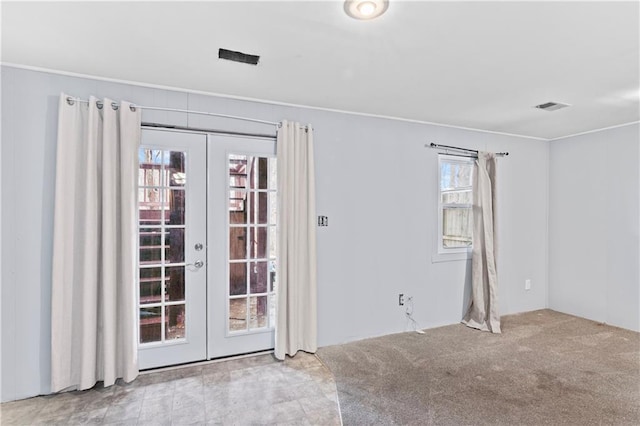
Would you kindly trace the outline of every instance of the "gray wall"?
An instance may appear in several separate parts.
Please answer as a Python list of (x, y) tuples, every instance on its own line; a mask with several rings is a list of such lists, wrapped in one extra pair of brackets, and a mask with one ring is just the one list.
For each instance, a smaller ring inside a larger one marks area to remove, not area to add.
[[(461, 319), (468, 296), (468, 261), (434, 261), (437, 234), (437, 153), (423, 147), (428, 141), (495, 151), (510, 151), (509, 157), (500, 160), (499, 233), (500, 312), (505, 314), (544, 308), (547, 302), (547, 250), (548, 142), (417, 123), (164, 90), (6, 67), (2, 67), (2, 289), (2, 400), (18, 399), (49, 392), (50, 371), (50, 283), (57, 110), (59, 92), (86, 98), (90, 95), (128, 100), (138, 104), (220, 112), (277, 121), (287, 119), (314, 124), (318, 214), (329, 216), (329, 228), (318, 228), (318, 339), (321, 346), (407, 330), (403, 311), (397, 304), (398, 292), (415, 297), (415, 317), (423, 328), (456, 323)], [(221, 128), (228, 130), (266, 131), (264, 126), (175, 113), (144, 111), (143, 121)], [(524, 279), (532, 279), (532, 290), (524, 291)]]
[(640, 126), (636, 124), (618, 128), (550, 142), (550, 246), (550, 308), (617, 326), (640, 331), (640, 247), (639, 243), (640, 191), (639, 161), (640, 155)]

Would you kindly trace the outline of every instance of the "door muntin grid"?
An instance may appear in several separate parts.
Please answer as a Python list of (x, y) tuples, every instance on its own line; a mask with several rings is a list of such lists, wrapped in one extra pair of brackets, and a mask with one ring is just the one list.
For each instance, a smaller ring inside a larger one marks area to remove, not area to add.
[(139, 219), (139, 279), (138, 304), (140, 345), (185, 342), (188, 333), (187, 322), (185, 258), (187, 177), (187, 156), (185, 151), (161, 149), (139, 148), (138, 197)]
[(276, 259), (277, 185), (277, 166), (275, 157), (244, 154), (228, 154), (227, 161), (228, 168), (227, 179), (228, 194), (227, 297), (227, 320), (226, 335), (246, 334), (254, 332), (271, 331), (275, 325)]

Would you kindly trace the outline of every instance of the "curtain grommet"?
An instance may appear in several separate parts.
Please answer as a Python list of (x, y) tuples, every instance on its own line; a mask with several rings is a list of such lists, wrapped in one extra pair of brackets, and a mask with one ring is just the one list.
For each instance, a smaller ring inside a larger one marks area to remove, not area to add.
[(71, 106), (73, 106), (75, 103), (74, 99), (71, 97), (67, 97), (66, 100), (67, 104)]

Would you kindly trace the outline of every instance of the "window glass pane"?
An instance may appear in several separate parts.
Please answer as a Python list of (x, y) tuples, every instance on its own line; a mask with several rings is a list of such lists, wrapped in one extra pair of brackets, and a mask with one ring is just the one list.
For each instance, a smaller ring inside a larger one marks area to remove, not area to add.
[(472, 245), (472, 208), (445, 208), (443, 211), (443, 247), (448, 248), (467, 247)]
[(247, 329), (247, 298), (238, 298), (234, 299), (229, 299), (229, 331), (241, 331)]
[(243, 295), (247, 293), (247, 284), (246, 273), (247, 263), (229, 263), (229, 292), (230, 296)]
[(140, 308), (140, 343), (144, 343), (161, 341), (162, 335), (161, 326), (162, 320), (160, 307), (155, 307), (151, 308)]
[(458, 188), (471, 187), (472, 183), (472, 179), (473, 163), (469, 162), (458, 162), (443, 160), (441, 160), (440, 179), (440, 186), (441, 190), (446, 190)]
[(246, 228), (242, 227), (234, 227), (229, 229), (230, 236), (229, 239), (229, 251), (230, 259), (234, 260), (239, 259), (246, 259), (247, 254), (246, 249)]
[(179, 266), (177, 267), (165, 267), (165, 301), (181, 301), (185, 300), (185, 266)]
[(442, 192), (442, 204), (472, 204), (472, 190), (456, 190), (454, 191), (450, 191)]
[(252, 294), (259, 293), (266, 293), (267, 291), (268, 270), (267, 266), (267, 262), (251, 262), (249, 265), (250, 289)]
[(267, 296), (250, 297), (250, 329), (263, 328), (267, 326), (267, 317), (268, 313)]
[(161, 301), (161, 292), (162, 286), (161, 267), (155, 268), (140, 268), (140, 304), (157, 303)]
[(165, 339), (168, 340), (181, 339), (185, 338), (185, 307), (184, 303), (179, 305), (165, 306), (165, 316), (166, 320)]

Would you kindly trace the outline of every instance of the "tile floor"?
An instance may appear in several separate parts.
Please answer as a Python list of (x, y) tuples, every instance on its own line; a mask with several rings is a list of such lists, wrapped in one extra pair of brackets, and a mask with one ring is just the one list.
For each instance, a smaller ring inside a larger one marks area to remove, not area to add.
[(336, 387), (332, 374), (313, 354), (301, 353), (280, 363), (270, 354), (249, 357), (144, 374), (130, 384), (119, 383), (107, 388), (97, 386), (89, 390), (43, 396), (2, 404), (0, 408), (0, 421), (1, 425), (51, 425), (66, 424), (141, 425), (185, 425), (192, 424), (235, 425), (272, 424), (308, 425), (341, 425)]

